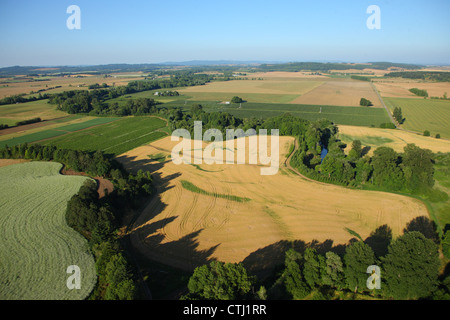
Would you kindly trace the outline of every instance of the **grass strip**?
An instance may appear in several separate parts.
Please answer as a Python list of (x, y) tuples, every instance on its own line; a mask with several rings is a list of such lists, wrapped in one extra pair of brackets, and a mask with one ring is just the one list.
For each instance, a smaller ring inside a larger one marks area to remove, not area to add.
[(222, 198), (238, 202), (247, 202), (251, 200), (251, 199), (243, 197), (232, 195), (221, 194), (209, 192), (200, 188), (196, 186), (190, 182), (185, 180), (181, 180), (182, 187), (189, 191), (205, 195), (212, 196), (219, 198)]

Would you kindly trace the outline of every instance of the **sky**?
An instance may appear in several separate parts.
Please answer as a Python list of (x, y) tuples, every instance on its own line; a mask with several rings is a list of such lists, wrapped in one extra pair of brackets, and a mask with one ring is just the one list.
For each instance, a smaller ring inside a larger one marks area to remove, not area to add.
[[(19, 65), (26, 66), (89, 65), (119, 63), (159, 63), (171, 61), (208, 60), (272, 61), (366, 62), (381, 61), (441, 65), (450, 65), (450, 0), (238, 0), (169, 0), (163, 1), (145, 0), (53, 0), (0, 0), (0, 67)], [(66, 22), (73, 14), (66, 11), (71, 4), (80, 7), (80, 29), (68, 29)], [(380, 8), (380, 29), (368, 29), (367, 22), (374, 12), (367, 13), (367, 8), (374, 4)]]

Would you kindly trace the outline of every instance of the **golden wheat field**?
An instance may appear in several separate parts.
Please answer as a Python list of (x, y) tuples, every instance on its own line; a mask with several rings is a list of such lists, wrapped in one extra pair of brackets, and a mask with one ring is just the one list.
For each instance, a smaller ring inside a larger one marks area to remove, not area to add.
[(375, 149), (380, 146), (385, 146), (390, 147), (397, 152), (403, 152), (404, 147), (408, 144), (415, 144), (421, 148), (428, 149), (434, 152), (450, 152), (450, 140), (443, 139), (439, 139), (429, 136), (425, 136), (406, 131), (389, 129), (374, 128), (355, 126), (339, 125), (339, 138), (348, 145), (345, 150), (347, 154), (351, 147), (353, 140), (360, 140), (364, 147), (371, 147), (367, 154), (372, 155)]
[(414, 98), (423, 99), (423, 97), (419, 97), (410, 92), (409, 89), (416, 88), (423, 90), (427, 90), (429, 97), (443, 97), (446, 93), (450, 98), (450, 83), (446, 82), (429, 82), (413, 80), (401, 80), (398, 79), (394, 80), (379, 80), (373, 81), (376, 87), (382, 97), (395, 97)]
[[(345, 244), (352, 238), (346, 228), (356, 231), (365, 239), (380, 225), (388, 224), (392, 228), (394, 236), (401, 233), (407, 222), (418, 216), (428, 215), (425, 205), (417, 200), (395, 194), (357, 190), (311, 181), (296, 174), (284, 166), (287, 152), (295, 139), (291, 137), (279, 137), (280, 169), (276, 175), (260, 175), (261, 164), (248, 164), (248, 156), (244, 164), (174, 164), (170, 158), (172, 148), (178, 144), (168, 137), (124, 153), (117, 158), (126, 168), (135, 171), (140, 169), (153, 171), (154, 181), (158, 189), (158, 193), (136, 219), (130, 231), (130, 238), (133, 245), (140, 253), (158, 261), (189, 270), (211, 259), (229, 262), (240, 262), (257, 250), (283, 240), (324, 241), (331, 239), (334, 244)], [(232, 148), (223, 145), (224, 152), (231, 152)], [(203, 142), (202, 149), (208, 146)]]

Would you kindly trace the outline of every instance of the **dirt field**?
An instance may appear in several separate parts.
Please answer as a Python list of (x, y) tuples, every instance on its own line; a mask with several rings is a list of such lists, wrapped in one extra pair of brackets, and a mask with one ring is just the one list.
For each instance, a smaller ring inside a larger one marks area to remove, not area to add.
[(368, 153), (370, 156), (376, 148), (380, 146), (385, 146), (393, 148), (396, 152), (404, 152), (403, 148), (409, 143), (413, 143), (422, 148), (429, 149), (434, 152), (450, 152), (450, 141), (443, 139), (436, 139), (433, 137), (425, 137), (425, 136), (399, 130), (373, 128), (354, 126), (339, 125), (339, 135), (343, 142), (347, 144), (346, 152), (348, 152), (351, 148), (352, 141), (358, 139), (362, 141), (363, 146), (370, 146), (371, 148)]
[[(97, 191), (100, 199), (104, 197), (105, 195), (110, 193), (114, 190), (114, 186), (112, 182), (109, 180), (102, 177), (96, 176), (98, 177), (93, 177), (96, 182), (98, 187)], [(61, 170), (61, 174), (66, 175), (85, 176), (89, 176), (89, 175), (83, 172), (78, 172), (71, 169), (67, 169), (65, 168)]]
[(307, 79), (328, 79), (328, 77), (323, 75), (315, 75), (311, 73), (313, 72), (291, 72), (276, 71), (272, 72), (264, 72), (250, 73), (245, 76), (246, 77), (251, 79), (252, 78), (261, 78), (269, 80), (273, 80), (278, 79), (282, 80), (287, 79), (293, 80), (298, 79), (298, 80)]
[[(132, 244), (142, 253), (161, 262), (189, 270), (212, 259), (238, 263), (257, 250), (282, 240), (324, 241), (331, 238), (334, 245), (346, 243), (352, 237), (344, 228), (350, 228), (365, 238), (380, 225), (387, 224), (392, 228), (394, 235), (400, 234), (407, 223), (417, 216), (428, 215), (426, 208), (419, 200), (393, 194), (355, 190), (306, 180), (280, 166), (278, 174), (270, 176), (260, 176), (261, 165), (239, 164), (190, 165), (186, 164), (175, 165), (169, 158), (172, 148), (179, 142), (173, 142), (168, 137), (145, 146), (137, 148), (117, 158), (128, 169), (135, 170), (142, 169), (151, 171), (159, 191), (136, 220), (130, 233)], [(293, 141), (292, 137), (280, 137), (280, 163), (284, 163), (286, 153)], [(197, 193), (183, 187), (185, 180), (208, 193)], [(232, 196), (250, 198), (247, 202), (236, 202)], [(151, 160), (149, 155), (155, 155), (159, 161)]]
[(370, 83), (369, 82), (344, 79), (334, 79), (330, 78), (329, 80), (320, 86), (295, 99), (290, 103), (299, 104), (326, 105), (349, 106), (360, 106), (360, 102), (361, 98), (365, 98), (369, 100), (373, 103), (373, 107), (382, 107), (380, 102)]
[(28, 162), (31, 160), (19, 159), (0, 159), (0, 167), (4, 167), (6, 166), (21, 163)]

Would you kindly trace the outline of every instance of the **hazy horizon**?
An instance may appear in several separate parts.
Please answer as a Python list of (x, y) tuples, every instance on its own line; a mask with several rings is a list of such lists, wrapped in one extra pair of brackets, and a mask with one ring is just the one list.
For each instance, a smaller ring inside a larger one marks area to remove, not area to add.
[[(276, 1), (260, 0), (248, 0), (243, 3), (235, 0), (224, 2), (199, 0), (187, 1), (172, 1), (170, 5), (148, 1), (116, 2), (78, 0), (74, 1), (56, 1), (6, 0), (0, 2), (0, 29), (2, 33), (2, 50), (0, 54), (0, 67), (21, 66), (67, 66), (121, 64), (157, 64), (173, 62), (226, 60), (230, 61), (305, 62), (347, 62), (360, 63), (381, 61), (427, 65), (450, 65), (450, 42), (448, 38), (450, 23), (447, 17), (450, 7), (450, 0), (433, 0), (425, 2), (418, 0), (400, 0), (395, 2), (387, 0), (335, 1), (325, 0), (316, 2), (283, 0)], [(66, 10), (75, 3), (80, 9), (80, 29), (69, 29), (66, 23), (72, 14)], [(368, 29), (367, 22), (373, 14), (366, 11), (372, 4), (380, 8), (380, 29)]]

